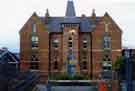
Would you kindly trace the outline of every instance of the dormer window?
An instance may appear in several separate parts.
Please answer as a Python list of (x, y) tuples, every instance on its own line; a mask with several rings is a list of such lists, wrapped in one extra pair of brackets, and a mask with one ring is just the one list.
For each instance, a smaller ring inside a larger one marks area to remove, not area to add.
[(34, 22), (34, 24), (32, 24), (32, 32), (35, 33), (37, 32), (37, 26)]

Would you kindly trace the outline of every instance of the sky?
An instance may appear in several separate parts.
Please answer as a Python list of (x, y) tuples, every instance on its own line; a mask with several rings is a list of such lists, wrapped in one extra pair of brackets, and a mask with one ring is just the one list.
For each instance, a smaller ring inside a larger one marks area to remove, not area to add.
[[(7, 47), (10, 51), (15, 52), (19, 52), (19, 42), (20, 44), (19, 37), (19, 32), (20, 30), (33, 13), (34, 12), (35, 12), (40, 16), (44, 16), (47, 8), (49, 9), (50, 16), (64, 16), (65, 14), (66, 7), (67, 3), (67, 0), (0, 0), (0, 48), (5, 47)], [(96, 15), (99, 16), (103, 16), (106, 10), (123, 31), (122, 42), (122, 46), (125, 47), (135, 48), (135, 27), (134, 29), (135, 21), (135, 0), (73, 0), (74, 2), (76, 12), (77, 16), (81, 16), (83, 14), (87, 15), (85, 16), (90, 16), (92, 12), (92, 9), (95, 9)]]

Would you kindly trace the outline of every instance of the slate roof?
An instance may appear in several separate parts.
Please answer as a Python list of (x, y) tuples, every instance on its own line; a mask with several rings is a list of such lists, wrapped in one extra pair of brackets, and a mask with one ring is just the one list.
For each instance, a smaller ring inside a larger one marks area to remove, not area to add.
[[(92, 31), (94, 27), (93, 26), (94, 24), (91, 18), (89, 17), (49, 17), (48, 22), (46, 25), (47, 30), (50, 32), (62, 32), (62, 31), (61, 27), (62, 29), (61, 24), (67, 24), (65, 23), (70, 24), (79, 24), (80, 28), (80, 32), (91, 32)], [(44, 23), (45, 18), (44, 17), (40, 17), (41, 21), (43, 21)], [(97, 17), (96, 20), (96, 22), (99, 22), (100, 18), (101, 17)]]
[[(9, 62), (2, 59), (5, 57), (3, 56), (7, 57), (9, 59), (19, 62), (19, 59), (12, 53), (7, 50), (0, 49), (0, 62)], [(7, 55), (9, 56), (4, 56), (6, 55)]]
[[(91, 17), (81, 16), (83, 17), (77, 17), (76, 14), (73, 0), (68, 0), (67, 5), (66, 12), (64, 17), (49, 17), (51, 16), (40, 17), (41, 20), (44, 24), (46, 20), (44, 19), (47, 19), (47, 24), (46, 22), (45, 26), (49, 32), (62, 32), (62, 26), (60, 25), (65, 24), (79, 24), (80, 30), (80, 32), (91, 32), (95, 27), (94, 23), (95, 24), (92, 19)], [(96, 21), (97, 23), (100, 19), (100, 17), (96, 17)], [(48, 13), (49, 13), (47, 9), (47, 11), (46, 14), (49, 15)]]

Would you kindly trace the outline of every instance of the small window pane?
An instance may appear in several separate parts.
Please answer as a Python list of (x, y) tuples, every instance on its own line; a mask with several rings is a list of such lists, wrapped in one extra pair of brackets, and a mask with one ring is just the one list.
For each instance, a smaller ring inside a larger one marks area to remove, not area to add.
[(32, 41), (34, 41), (38, 42), (39, 40), (37, 36), (32, 36)]
[(31, 41), (32, 39), (32, 48), (37, 48), (38, 46), (38, 44), (39, 40), (37, 36), (32, 36)]

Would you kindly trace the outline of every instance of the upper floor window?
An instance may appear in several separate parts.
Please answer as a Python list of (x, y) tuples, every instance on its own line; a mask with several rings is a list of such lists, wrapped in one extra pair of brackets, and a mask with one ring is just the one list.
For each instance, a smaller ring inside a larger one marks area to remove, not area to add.
[(87, 40), (85, 39), (81, 42), (83, 42), (83, 48), (87, 48)]
[(105, 23), (105, 32), (108, 32), (109, 30), (109, 23)]
[(37, 26), (34, 22), (34, 24), (32, 24), (32, 32), (35, 33), (37, 32)]
[(53, 40), (53, 46), (54, 48), (58, 48), (59, 44), (59, 40), (58, 39), (54, 39), (56, 40)]
[(38, 46), (39, 41), (38, 36), (32, 36), (31, 38), (32, 44), (32, 48), (37, 48)]
[(68, 47), (71, 48), (72, 48), (73, 44), (73, 41), (71, 37), (69, 37), (68, 42)]
[(35, 61), (38, 62), (39, 61), (37, 56), (36, 55), (32, 55), (31, 57), (31, 61)]
[(39, 61), (36, 55), (32, 55), (31, 58), (30, 65), (30, 69), (34, 70), (38, 70), (39, 68), (39, 62), (38, 64)]
[(108, 48), (107, 49), (111, 48), (111, 40), (110, 36), (106, 35), (104, 37), (104, 48)]
[(38, 36), (32, 36), (32, 40), (31, 38), (32, 42), (38, 42), (39, 40), (38, 41)]

